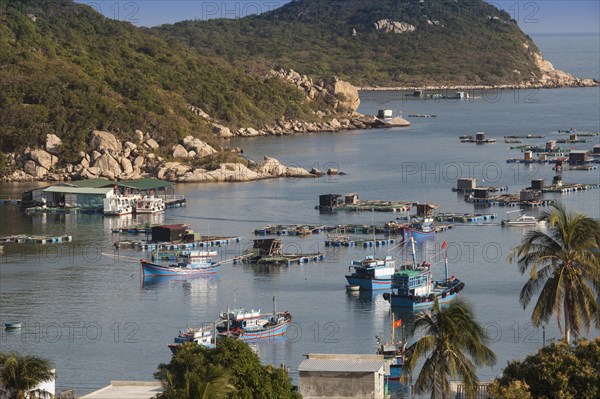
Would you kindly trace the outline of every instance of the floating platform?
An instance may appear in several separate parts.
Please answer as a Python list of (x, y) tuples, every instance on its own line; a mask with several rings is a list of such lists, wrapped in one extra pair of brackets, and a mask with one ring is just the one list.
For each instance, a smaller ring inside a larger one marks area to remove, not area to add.
[(514, 207), (518, 206), (525, 207), (542, 207), (547, 206), (555, 202), (554, 200), (546, 200), (542, 199), (534, 200), (521, 200), (519, 194), (504, 194), (506, 195), (483, 198), (473, 198), (465, 195), (465, 201), (472, 203), (475, 205), (491, 206)]
[(412, 115), (408, 115), (408, 117), (415, 118), (428, 118), (437, 117), (437, 115), (427, 114), (410, 114)]
[(57, 207), (44, 207), (39, 206), (35, 207), (30, 207), (25, 209), (25, 213), (48, 213), (71, 214), (103, 214), (103, 208), (81, 208), (75, 207), (71, 208)]
[(299, 264), (313, 262), (318, 262), (324, 260), (325, 257), (324, 254), (318, 253), (313, 254), (302, 255), (290, 254), (283, 254), (275, 256), (263, 256), (257, 259), (250, 256), (240, 257), (243, 263), (249, 264), (266, 265), (280, 266), (281, 265), (290, 266), (293, 264)]
[(351, 212), (374, 211), (377, 212), (408, 212), (413, 204), (412, 202), (394, 201), (372, 200), (360, 200), (353, 204), (342, 204), (334, 206), (321, 206), (317, 205), (315, 209), (326, 212), (344, 211)]
[(477, 140), (475, 137), (471, 136), (461, 136), (459, 139), (461, 143), (466, 143), (485, 144), (496, 143), (497, 139), (491, 138), (481, 140)]
[(141, 234), (150, 233), (152, 229), (152, 227), (159, 226), (161, 226), (157, 224), (153, 224), (155, 225), (146, 226), (138, 225), (118, 228), (114, 228), (111, 230), (113, 234)]
[(220, 246), (225, 246), (241, 242), (241, 237), (211, 237), (206, 239), (187, 243), (177, 242), (163, 242), (159, 243), (143, 241), (122, 240), (114, 242), (115, 248), (120, 249), (131, 248), (143, 251), (151, 251), (159, 248), (167, 250), (176, 250), (200, 248)]
[(585, 171), (596, 170), (597, 168), (597, 166), (589, 165), (583, 165), (579, 166), (573, 166), (569, 168), (569, 170), (578, 171)]
[(441, 213), (434, 216), (434, 220), (440, 222), (463, 223), (471, 223), (489, 221), (497, 219), (498, 215), (494, 213), (484, 213), (486, 214), (478, 213)]
[(72, 236), (68, 235), (54, 236), (41, 236), (37, 235), (33, 236), (23, 235), (15, 235), (11, 236), (0, 237), (0, 242), (4, 243), (23, 244), (38, 244), (61, 243), (68, 242), (72, 241)]
[(567, 193), (572, 192), (583, 191), (600, 188), (600, 184), (564, 184), (561, 186), (547, 186), (541, 189), (542, 193)]
[(569, 144), (576, 143), (585, 143), (592, 142), (592, 140), (590, 139), (560, 139), (555, 142), (560, 143), (564, 143), (562, 144), (569, 143)]
[(355, 239), (329, 239), (325, 241), (325, 247), (354, 247), (356, 246), (371, 247), (375, 246), (376, 247), (395, 244), (397, 241), (394, 239), (383, 239), (379, 240), (377, 239), (373, 240)]
[(466, 193), (470, 193), (476, 190), (485, 190), (489, 192), (499, 192), (506, 191), (508, 190), (508, 186), (497, 186), (499, 187), (493, 186), (495, 187), (487, 187), (465, 188), (461, 188), (453, 187), (452, 190), (453, 192)]
[(528, 134), (526, 135), (516, 135), (504, 136), (504, 139), (541, 139), (546, 137), (544, 135), (540, 135)]
[(271, 225), (260, 228), (254, 230), (254, 235), (279, 235), (300, 236), (304, 236), (314, 234), (318, 234), (322, 232), (326, 231), (326, 226), (318, 225), (309, 225), (293, 224), (291, 225)]

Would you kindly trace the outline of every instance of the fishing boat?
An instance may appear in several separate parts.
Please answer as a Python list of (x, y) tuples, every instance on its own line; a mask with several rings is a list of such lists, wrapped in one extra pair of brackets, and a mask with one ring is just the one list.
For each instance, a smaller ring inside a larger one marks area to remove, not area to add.
[(512, 220), (508, 219), (501, 222), (503, 226), (516, 226), (520, 227), (525, 226), (535, 226), (545, 224), (545, 220), (539, 220), (533, 216), (530, 216), (522, 214), (516, 219)]
[(218, 270), (220, 264), (211, 264), (210, 266), (200, 267), (192, 267), (192, 265), (183, 263), (163, 265), (149, 261), (141, 260), (141, 263), (144, 277), (156, 276), (154, 277), (163, 276), (186, 276), (209, 275), (215, 274)]
[(411, 237), (418, 241), (430, 238), (434, 236), (435, 231), (431, 226), (433, 222), (433, 218), (425, 218), (421, 221), (416, 221), (408, 225), (403, 227), (403, 236), (405, 241), (409, 242)]
[[(213, 262), (212, 257), (217, 255), (217, 251), (191, 250), (176, 252), (162, 252), (158, 249), (153, 253), (151, 261), (141, 260), (141, 263), (144, 277), (157, 276), (184, 276), (207, 275), (215, 274), (221, 264)], [(169, 261), (165, 264), (159, 262), (162, 260)], [(170, 263), (173, 261), (177, 263)]]
[(180, 331), (178, 335), (174, 339), (174, 343), (167, 345), (174, 355), (182, 344), (190, 342), (211, 349), (215, 348), (215, 340), (214, 327), (188, 327), (185, 329)]
[(141, 198), (140, 196), (136, 195), (130, 196), (117, 196), (105, 198), (103, 204), (103, 211), (104, 215), (109, 216), (116, 216), (131, 215), (134, 211), (136, 209), (136, 205)]
[(150, 196), (144, 196), (137, 201), (135, 212), (139, 214), (150, 214), (157, 213), (161, 212), (165, 210), (165, 203), (162, 198), (158, 197)]
[(20, 322), (9, 322), (4, 324), (6, 330), (14, 330), (19, 329), (22, 327), (22, 323)]
[(346, 275), (346, 280), (350, 286), (359, 286), (361, 290), (373, 291), (376, 290), (389, 290), (391, 286), (391, 278), (395, 271), (395, 261), (391, 256), (387, 256), (383, 259), (377, 259), (373, 256), (368, 255), (364, 260), (354, 260), (349, 267), (349, 271), (354, 270), (350, 275)]
[(273, 297), (273, 313), (265, 314), (260, 314), (260, 309), (256, 310), (247, 311), (243, 308), (234, 309), (220, 314), (220, 318), (224, 321), (217, 326), (219, 336), (224, 337), (230, 337), (246, 341), (255, 341), (275, 338), (284, 336), (292, 319), (290, 312), (276, 312), (275, 301), (275, 297)]
[[(411, 237), (412, 250), (413, 254), (413, 261), (412, 265), (405, 265), (392, 276), (391, 292), (383, 294), (385, 300), (389, 301), (392, 308), (405, 309), (415, 311), (425, 310), (431, 308), (436, 299), (440, 305), (449, 304), (464, 287), (464, 283), (455, 277), (448, 277), (448, 267), (447, 252), (445, 258), (445, 278), (442, 280), (434, 281), (432, 278), (431, 265), (425, 261), (417, 265), (414, 244), (415, 240)], [(445, 241), (441, 248), (446, 249)]]

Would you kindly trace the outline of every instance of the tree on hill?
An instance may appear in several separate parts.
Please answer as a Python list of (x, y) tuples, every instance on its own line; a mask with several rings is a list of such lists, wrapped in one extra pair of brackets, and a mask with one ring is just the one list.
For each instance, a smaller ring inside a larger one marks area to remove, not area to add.
[(596, 328), (600, 328), (600, 305), (597, 299), (600, 292), (600, 222), (582, 213), (569, 213), (564, 206), (559, 203), (552, 206), (542, 219), (548, 222), (549, 228), (547, 232), (535, 230), (527, 233), (521, 243), (513, 249), (509, 257), (510, 262), (517, 259), (519, 270), (522, 274), (529, 272), (530, 278), (522, 288), (519, 299), (521, 304), (525, 309), (533, 299), (535, 294), (540, 291), (532, 313), (532, 322), (536, 327), (547, 322), (554, 313), (557, 318), (558, 326), (562, 330), (561, 315), (564, 322), (564, 339), (570, 343), (571, 333), (578, 337), (584, 327), (589, 331), (591, 324), (595, 324)]
[(293, 386), (286, 371), (269, 365), (263, 366), (255, 353), (242, 341), (228, 338), (219, 342), (215, 349), (208, 349), (195, 344), (184, 344), (173, 356), (169, 364), (159, 364), (155, 377), (163, 383), (165, 390), (161, 397), (162, 399), (198, 398), (196, 387), (203, 389), (208, 386), (207, 391), (213, 384), (213, 388), (220, 396), (206, 396), (207, 399), (213, 398), (242, 399), (301, 399), (300, 395)]
[(593, 340), (577, 340), (573, 346), (562, 340), (541, 349), (536, 354), (528, 356), (522, 361), (513, 361), (508, 363), (501, 376), (494, 381), (489, 390), (493, 399), (544, 399), (548, 398), (565, 399), (600, 398), (600, 386), (599, 382), (600, 370), (600, 337)]
[(8, 391), (11, 399), (25, 399), (30, 391), (43, 382), (50, 381), (54, 376), (50, 362), (37, 356), (25, 355), (21, 355), (14, 353), (0, 353), (0, 365), (3, 369), (0, 373), (0, 385), (4, 386)]

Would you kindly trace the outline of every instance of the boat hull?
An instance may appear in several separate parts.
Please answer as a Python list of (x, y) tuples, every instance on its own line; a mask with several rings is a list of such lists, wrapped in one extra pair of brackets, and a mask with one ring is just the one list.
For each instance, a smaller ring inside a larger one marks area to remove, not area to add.
[(405, 241), (410, 241), (411, 237), (412, 236), (416, 241), (428, 239), (433, 237), (435, 233), (433, 231), (427, 232), (426, 232), (411, 228), (404, 228), (403, 231), (403, 236)]
[(287, 320), (279, 324), (268, 329), (263, 330), (259, 331), (243, 331), (239, 338), (243, 341), (249, 342), (262, 340), (266, 340), (284, 337), (287, 331), (290, 321)]
[(388, 278), (384, 278), (376, 279), (357, 277), (358, 276), (347, 275), (346, 278), (349, 285), (354, 286), (359, 286), (361, 290), (371, 291), (382, 290), (389, 290), (391, 287), (391, 276)]
[(179, 267), (163, 266), (149, 262), (141, 261), (144, 277), (159, 276), (185, 276), (208, 275), (215, 274), (220, 266), (217, 265), (212, 265), (207, 267), (197, 268)]
[(440, 295), (435, 296), (434, 300), (428, 300), (420, 302), (415, 302), (412, 297), (404, 296), (400, 296), (392, 293), (389, 297), (390, 305), (392, 308), (399, 309), (403, 309), (415, 311), (427, 310), (432, 308), (437, 297), (438, 303), (442, 306), (446, 305), (453, 301), (456, 297), (458, 293), (451, 293), (453, 294), (448, 294), (444, 297)]

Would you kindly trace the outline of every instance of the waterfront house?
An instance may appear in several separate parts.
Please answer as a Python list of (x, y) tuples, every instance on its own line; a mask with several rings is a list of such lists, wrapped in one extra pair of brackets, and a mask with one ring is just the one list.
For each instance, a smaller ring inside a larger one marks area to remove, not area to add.
[(355, 398), (362, 398), (385, 399), (385, 391), (384, 360), (383, 355), (335, 354), (308, 354), (306, 359), (298, 366), (299, 378), (299, 389), (304, 399), (317, 399), (326, 398), (330, 399)]
[(569, 164), (572, 165), (582, 165), (586, 164), (589, 160), (589, 156), (590, 152), (586, 150), (572, 150), (569, 154)]

